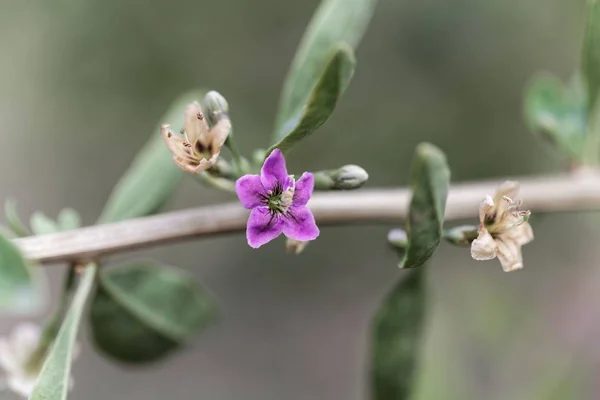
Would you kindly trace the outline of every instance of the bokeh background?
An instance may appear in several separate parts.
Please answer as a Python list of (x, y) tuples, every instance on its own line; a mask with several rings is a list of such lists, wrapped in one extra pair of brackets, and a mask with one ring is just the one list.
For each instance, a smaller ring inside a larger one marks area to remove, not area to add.
[[(268, 144), (281, 85), (297, 44), (319, 1), (90, 0), (2, 0), (0, 6), (0, 198), (15, 197), (23, 216), (40, 209), (52, 217), (65, 205), (79, 210), (88, 225), (95, 221), (113, 186), (139, 149), (156, 130), (158, 119), (179, 93), (198, 87), (219, 90), (229, 101), (237, 137), (245, 154)], [(371, 25), (357, 53), (358, 66), (354, 79), (331, 120), (292, 152), (287, 163), (294, 173), (358, 163), (371, 173), (370, 187), (405, 185), (414, 148), (419, 141), (432, 141), (447, 153), (454, 181), (487, 178), (495, 179), (561, 171), (565, 166), (558, 156), (531, 135), (522, 117), (523, 89), (534, 72), (545, 69), (567, 79), (578, 66), (586, 0), (431, 0), (407, 1), (381, 0)], [(367, 398), (369, 323), (382, 298), (402, 273), (396, 266), (397, 257), (385, 244), (386, 231), (400, 221), (392, 221), (386, 226), (324, 228), (320, 238), (299, 257), (285, 255), (282, 239), (254, 252), (240, 235), (188, 242), (139, 253), (190, 270), (217, 297), (223, 318), (185, 349), (160, 363), (134, 368), (116, 364), (94, 352), (85, 323), (81, 333), (84, 353), (74, 366), (75, 390), (70, 398), (92, 400), (111, 398), (137, 399), (356, 400)], [(537, 240), (524, 248), (525, 270), (506, 275), (497, 261), (474, 262), (467, 251), (442, 245), (430, 267), (430, 318), (415, 400), (599, 399), (600, 275), (597, 259), (600, 217), (589, 214), (535, 215), (531, 217)], [(203, 187), (187, 178), (168, 207), (174, 210), (233, 199)], [(55, 297), (64, 268), (47, 268)], [(0, 319), (0, 333), (8, 332), (16, 319)]]

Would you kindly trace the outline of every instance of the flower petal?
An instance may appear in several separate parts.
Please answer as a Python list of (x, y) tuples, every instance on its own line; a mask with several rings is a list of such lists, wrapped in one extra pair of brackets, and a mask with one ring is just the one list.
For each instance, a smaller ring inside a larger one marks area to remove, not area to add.
[(184, 171), (189, 173), (196, 174), (200, 172), (198, 164), (188, 161), (185, 160), (179, 157), (173, 157), (174, 163), (180, 168)]
[(205, 137), (209, 129), (209, 128), (199, 103), (196, 101), (187, 106), (184, 113), (184, 126), (186, 138), (190, 144), (194, 145), (198, 141), (206, 145), (206, 139)]
[(161, 127), (161, 134), (168, 148), (175, 157), (180, 158), (186, 160), (192, 160), (192, 157), (186, 149), (185, 145), (186, 141), (180, 136), (173, 133), (169, 125), (164, 123)]
[(506, 181), (500, 185), (496, 191), (494, 198), (494, 203), (500, 203), (504, 196), (514, 199), (517, 197), (520, 187), (519, 182), (513, 181)]
[(523, 268), (521, 248), (519, 244), (515, 241), (511, 240), (507, 240), (500, 239), (498, 242), (498, 246), (497, 255), (502, 265), (504, 271), (508, 272)]
[(306, 205), (312, 195), (314, 187), (314, 175), (308, 172), (304, 172), (300, 178), (295, 184), (295, 188), (293, 200), (293, 205), (298, 206), (302, 206)]
[(511, 203), (503, 198), (506, 197), (512, 200), (515, 200), (518, 194), (520, 186), (518, 182), (514, 181), (506, 181), (497, 189), (493, 200), (496, 207), (495, 211), (496, 217), (496, 221), (499, 221), (503, 219), (506, 212), (511, 204)]
[(248, 174), (238, 179), (235, 185), (235, 190), (238, 197), (243, 206), (248, 209), (252, 209), (259, 206), (264, 205), (264, 200), (267, 195), (262, 183), (259, 175), (252, 175)]
[(280, 215), (275, 214), (270, 212), (269, 207), (261, 206), (253, 209), (251, 212), (247, 225), (247, 239), (250, 246), (254, 248), (258, 248), (263, 245), (276, 238), (282, 233), (284, 222)]
[(211, 144), (210, 148), (211, 154), (219, 154), (231, 130), (231, 123), (229, 119), (222, 119), (208, 131), (208, 137)]
[(524, 222), (506, 231), (502, 236), (514, 241), (520, 246), (524, 245), (530, 242), (534, 239), (533, 231), (531, 226), (528, 222)]
[(307, 206), (300, 206), (298, 207), (291, 207), (285, 217), (285, 224), (283, 227), (283, 233), (289, 238), (301, 241), (308, 241), (316, 239), (320, 233), (312, 213)]
[(478, 260), (487, 260), (495, 258), (496, 256), (497, 243), (489, 233), (487, 230), (484, 229), (479, 231), (479, 237), (473, 241), (471, 245), (471, 254), (473, 259)]
[(484, 224), (487, 218), (485, 217), (487, 217), (491, 218), (492, 216), (491, 212), (494, 207), (494, 202), (491, 196), (487, 195), (486, 196), (481, 202), (479, 208), (479, 214), (480, 224)]
[(283, 192), (290, 187), (292, 183), (291, 179), (289, 177), (287, 172), (285, 159), (282, 153), (279, 149), (275, 149), (266, 159), (261, 170), (261, 180), (264, 187), (267, 191), (273, 190), (279, 183), (282, 187)]

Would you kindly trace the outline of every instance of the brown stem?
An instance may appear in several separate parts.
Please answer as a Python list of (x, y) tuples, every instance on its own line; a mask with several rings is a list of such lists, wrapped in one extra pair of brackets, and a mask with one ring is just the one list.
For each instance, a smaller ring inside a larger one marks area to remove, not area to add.
[[(111, 254), (183, 240), (221, 234), (244, 232), (249, 212), (236, 202), (172, 212), (110, 224), (92, 226), (54, 234), (15, 239), (14, 241), (29, 259), (43, 263), (97, 259)], [(309, 204), (319, 225), (330, 225), (354, 222), (393, 222), (405, 218), (410, 198), (409, 189), (371, 189), (352, 192), (332, 192), (315, 194)], [(538, 212), (559, 212), (593, 210), (600, 210), (600, 172), (596, 171), (583, 174), (513, 179), (521, 182), (521, 194), (525, 207)], [(477, 223), (479, 202), (487, 194), (492, 194), (502, 179), (453, 185), (448, 197), (445, 219), (450, 220), (469, 219)]]

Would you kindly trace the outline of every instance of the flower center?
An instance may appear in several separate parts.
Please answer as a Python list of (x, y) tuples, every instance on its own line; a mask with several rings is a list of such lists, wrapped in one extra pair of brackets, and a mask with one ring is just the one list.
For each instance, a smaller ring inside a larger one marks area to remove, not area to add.
[(493, 237), (497, 237), (514, 228), (528, 221), (531, 212), (528, 210), (521, 210), (522, 201), (515, 202), (510, 198), (504, 195), (503, 200), (507, 202), (508, 206), (505, 212), (500, 215), (502, 216), (493, 215), (488, 218), (486, 218), (485, 223), (486, 228)]
[(266, 201), (268, 208), (273, 212), (280, 214), (284, 214), (292, 204), (295, 188), (295, 182), (292, 177), (292, 185), (287, 189), (284, 192), (281, 187), (276, 187), (273, 191), (269, 192), (269, 195)]

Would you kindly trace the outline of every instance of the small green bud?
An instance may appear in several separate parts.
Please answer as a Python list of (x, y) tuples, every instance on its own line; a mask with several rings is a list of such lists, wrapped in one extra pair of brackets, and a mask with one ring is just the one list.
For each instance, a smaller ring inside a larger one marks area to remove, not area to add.
[(408, 237), (406, 231), (402, 229), (394, 229), (390, 231), (389, 230), (387, 239), (389, 243), (395, 248), (399, 250), (405, 250), (408, 245)]
[(315, 186), (317, 190), (350, 190), (360, 188), (369, 178), (368, 173), (361, 167), (357, 165), (347, 165), (335, 170), (320, 171), (315, 174)]
[(458, 246), (465, 247), (469, 247), (474, 240), (478, 237), (478, 227), (469, 225), (465, 225), (463, 226), (458, 226), (445, 231), (443, 236), (448, 242)]
[(369, 179), (368, 173), (364, 169), (357, 165), (347, 165), (340, 168), (337, 174), (333, 176), (335, 188), (344, 190), (355, 189), (361, 187)]
[(219, 121), (222, 117), (227, 115), (229, 111), (229, 106), (227, 101), (221, 94), (216, 91), (209, 91), (205, 96), (203, 101), (205, 109), (208, 115), (209, 123), (214, 124)]

